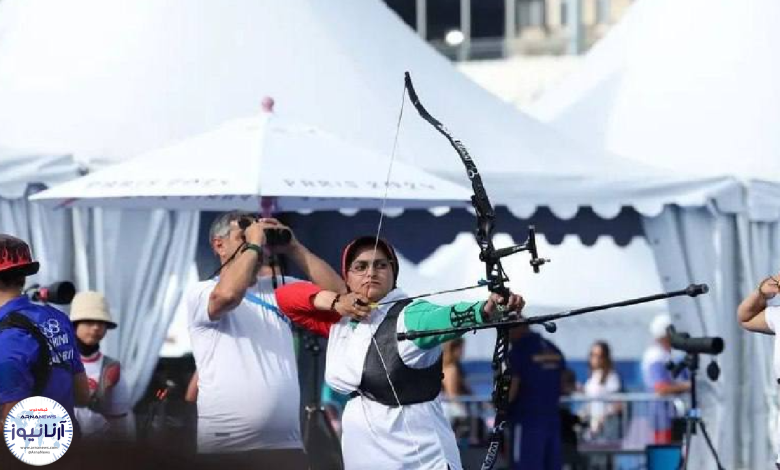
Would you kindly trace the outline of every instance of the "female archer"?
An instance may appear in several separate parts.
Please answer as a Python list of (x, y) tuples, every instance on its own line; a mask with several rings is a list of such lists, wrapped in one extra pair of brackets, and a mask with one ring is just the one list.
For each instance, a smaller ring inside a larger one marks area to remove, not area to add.
[(408, 341), (398, 341), (395, 334), (412, 330), (421, 331), (489, 323), (502, 304), (502, 312), (519, 311), (525, 306), (522, 297), (513, 293), (506, 299), (494, 293), (485, 302), (464, 302), (443, 306), (420, 300), (410, 300), (397, 286), (398, 260), (391, 244), (374, 237), (360, 237), (348, 244), (342, 252), (341, 271), (350, 292), (344, 294), (328, 291), (308, 283), (289, 284), (275, 290), (279, 307), (296, 323), (329, 338), (326, 360), (325, 380), (333, 389), (350, 396), (342, 417), (342, 449), (346, 469), (399, 469), (408, 468), (431, 469), (462, 469), (454, 435), (439, 400), (442, 384), (442, 344), (461, 335), (457, 333), (441, 334)]

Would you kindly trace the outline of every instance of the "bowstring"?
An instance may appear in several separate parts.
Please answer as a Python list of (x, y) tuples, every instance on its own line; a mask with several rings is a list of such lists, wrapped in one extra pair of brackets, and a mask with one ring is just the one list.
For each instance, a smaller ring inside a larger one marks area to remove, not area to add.
[[(398, 116), (392, 150), (385, 181), (385, 188), (380, 211), (380, 215), (373, 247), (371, 260), (369, 269), (373, 270), (380, 236), (383, 224), (384, 215), (389, 192), (389, 185), (398, 144), (401, 124), (403, 116), (406, 99), (406, 86), (405, 83), (402, 92), (400, 111)], [(387, 366), (375, 337), (376, 329), (371, 332), (371, 339), (381, 363), (392, 392), (394, 398), (399, 408), (399, 412), (404, 429), (411, 438), (415, 448), (415, 455), (420, 468), (424, 468), (420, 455), (420, 444), (411, 430), (405, 416), (404, 409), (389, 373)], [(393, 269), (398, 269), (398, 266), (394, 266)]]

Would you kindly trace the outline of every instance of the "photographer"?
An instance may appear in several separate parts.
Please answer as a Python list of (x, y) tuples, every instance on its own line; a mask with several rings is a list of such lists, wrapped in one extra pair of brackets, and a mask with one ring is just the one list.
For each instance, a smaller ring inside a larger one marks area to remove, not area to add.
[(69, 320), (65, 314), (50, 306), (35, 304), (21, 293), (27, 276), (37, 274), (40, 263), (32, 260), (29, 247), (23, 240), (0, 233), (0, 417), (3, 421), (15, 404), (31, 396), (44, 396), (56, 401), (66, 409), (70, 416), (74, 418), (74, 405), (87, 405), (89, 398), (89, 392), (87, 378), (77, 350), (75, 336)]
[[(212, 224), (209, 235), (211, 244), (222, 266), (218, 277), (203, 281), (191, 287), (186, 294), (189, 330), (198, 373), (197, 386), (197, 445), (201, 460), (207, 468), (308, 468), (300, 433), (300, 394), (292, 331), (288, 320), (277, 307), (273, 289), (275, 273), (266, 262), (271, 254), (284, 254), (298, 266), (312, 281), (326, 289), (345, 292), (344, 283), (331, 267), (299, 243), (290, 230), (274, 218), (256, 219), (250, 214), (236, 211), (221, 215)], [(281, 278), (282, 283), (295, 281), (291, 278)]]
[[(662, 397), (681, 394), (690, 391), (691, 385), (686, 376), (683, 380), (676, 380), (666, 365), (672, 361), (672, 346), (669, 328), (672, 324), (671, 317), (667, 314), (660, 314), (653, 319), (650, 326), (650, 332), (654, 340), (653, 344), (647, 348), (642, 358), (641, 367), (644, 384), (648, 392), (653, 392)], [(672, 441), (672, 425), (673, 409), (669, 403), (661, 402), (650, 407), (650, 417), (653, 423), (654, 443), (659, 444), (666, 444)]]

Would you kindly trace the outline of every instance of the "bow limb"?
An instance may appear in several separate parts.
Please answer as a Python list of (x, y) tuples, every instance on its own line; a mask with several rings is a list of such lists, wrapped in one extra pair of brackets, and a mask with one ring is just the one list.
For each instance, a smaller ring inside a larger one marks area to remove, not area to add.
[(486, 271), (486, 278), (489, 290), (503, 295), (507, 293), (505, 282), (508, 281), (492, 241), (495, 218), (495, 210), (491, 203), (483, 184), (480, 173), (473, 159), (462, 142), (454, 137), (448, 129), (425, 108), (421, 102), (412, 82), (410, 74), (405, 72), (405, 87), (415, 108), (422, 118), (430, 124), (448, 140), (457, 153), (465, 167), (467, 175), (471, 183), (472, 191), (471, 202), (476, 212), (477, 226), (475, 237), (480, 248), (480, 259), (485, 263)]
[[(495, 211), (487, 195), (478, 168), (467, 150), (460, 140), (456, 139), (444, 125), (430, 114), (420, 101), (408, 72), (405, 75), (405, 87), (415, 108), (422, 118), (430, 124), (448, 140), (459, 156), (464, 165), (473, 190), (471, 201), (476, 212), (477, 226), (475, 237), (480, 249), (480, 259), (485, 265), (487, 288), (508, 300), (509, 290), (506, 286), (508, 279), (492, 241), (495, 218)], [(492, 363), (494, 374), (493, 402), (496, 412), (495, 425), (490, 435), (487, 454), (481, 470), (491, 470), (495, 464), (507, 421), (508, 395), (511, 379), (507, 358), (509, 336), (507, 328), (497, 328), (497, 338)]]

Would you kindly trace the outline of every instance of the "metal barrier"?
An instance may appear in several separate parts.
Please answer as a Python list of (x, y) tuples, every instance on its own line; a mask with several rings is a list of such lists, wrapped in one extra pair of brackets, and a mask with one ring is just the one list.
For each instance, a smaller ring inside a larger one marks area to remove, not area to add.
[(592, 444), (607, 445), (629, 450), (644, 450), (646, 445), (668, 443), (671, 438), (672, 420), (684, 414), (686, 407), (685, 401), (678, 397), (664, 397), (649, 393), (621, 393), (598, 398), (593, 398), (578, 394), (562, 398), (561, 403), (570, 407), (571, 411), (582, 417), (585, 422), (579, 437), (582, 444)]
[[(561, 398), (561, 412), (576, 416), (579, 423), (575, 430), (577, 438), (576, 447), (576, 458), (580, 463), (585, 462), (583, 468), (595, 469), (644, 468), (644, 455), (647, 445), (670, 443), (674, 418), (684, 416), (687, 401), (679, 397), (663, 397), (649, 393), (621, 393), (598, 398), (587, 397), (581, 394)], [(492, 426), (494, 415), (489, 396), (463, 396), (453, 400), (443, 398), (442, 403), (445, 413), (448, 417), (461, 447), (480, 447), (485, 445), (486, 430)]]

